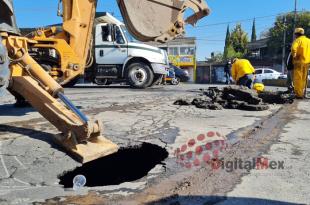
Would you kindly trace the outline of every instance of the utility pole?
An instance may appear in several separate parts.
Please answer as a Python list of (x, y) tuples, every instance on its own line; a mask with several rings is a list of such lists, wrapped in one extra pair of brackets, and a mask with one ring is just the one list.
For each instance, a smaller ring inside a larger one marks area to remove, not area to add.
[(283, 40), (282, 56), (282, 74), (286, 73), (285, 72), (286, 62), (286, 32), (287, 28), (286, 21), (286, 17), (285, 15), (283, 21), (284, 25)]

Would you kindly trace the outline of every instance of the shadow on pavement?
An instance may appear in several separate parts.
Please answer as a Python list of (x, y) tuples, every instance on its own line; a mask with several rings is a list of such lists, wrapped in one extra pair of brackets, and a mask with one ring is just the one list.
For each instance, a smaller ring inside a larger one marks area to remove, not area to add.
[(104, 86), (88, 85), (75, 85), (74, 87), (68, 88), (70, 89), (85, 88), (83, 89), (94, 88), (98, 88), (115, 89), (127, 89), (135, 91), (139, 91), (157, 89), (161, 89), (165, 86), (157, 86), (149, 87), (144, 89), (132, 88), (130, 86), (126, 85), (114, 85)]
[(118, 85), (112, 86), (114, 85), (110, 86), (112, 85), (105, 86), (89, 85), (75, 85), (75, 86), (68, 89), (83, 88), (103, 88), (118, 89), (130, 89), (130, 86), (126, 85)]
[(1, 125), (0, 123), (0, 135), (1, 137), (1, 132), (5, 133), (9, 132), (10, 133), (20, 134), (26, 136), (27, 136), (30, 138), (43, 141), (51, 145), (51, 148), (53, 148), (59, 151), (66, 153), (64, 149), (63, 149), (58, 145), (54, 142), (53, 137), (54, 135), (50, 133), (45, 132), (32, 129), (25, 128), (21, 127), (17, 127), (10, 125)]
[(30, 107), (26, 107), (20, 108), (21, 107), (16, 107), (12, 104), (7, 104), (3, 105), (0, 105), (0, 116), (22, 116), (27, 114), (28, 113), (35, 112), (37, 111), (33, 108), (29, 106)]
[(186, 205), (193, 204), (214, 205), (294, 205), (297, 203), (293, 203), (280, 201), (264, 199), (254, 198), (236, 197), (214, 196), (181, 196), (175, 195), (170, 197), (162, 199), (158, 201), (147, 203), (147, 205)]

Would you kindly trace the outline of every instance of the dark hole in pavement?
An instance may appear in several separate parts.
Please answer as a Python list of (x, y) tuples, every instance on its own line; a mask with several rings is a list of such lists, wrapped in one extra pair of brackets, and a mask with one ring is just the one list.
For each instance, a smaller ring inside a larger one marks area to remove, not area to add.
[(168, 156), (168, 152), (163, 148), (159, 147), (159, 146), (147, 143), (143, 143), (143, 144), (139, 146), (126, 148), (122, 149), (116, 153), (109, 156), (98, 159), (85, 164), (81, 167), (79, 167), (72, 171), (68, 172), (63, 175), (59, 177), (61, 186), (63, 184), (65, 188), (69, 188), (73, 187), (73, 178), (77, 175), (83, 175), (87, 178), (87, 182), (85, 186), (90, 187), (113, 185), (117, 185), (126, 182), (134, 181), (142, 178), (147, 175), (147, 173), (157, 165), (162, 163)]

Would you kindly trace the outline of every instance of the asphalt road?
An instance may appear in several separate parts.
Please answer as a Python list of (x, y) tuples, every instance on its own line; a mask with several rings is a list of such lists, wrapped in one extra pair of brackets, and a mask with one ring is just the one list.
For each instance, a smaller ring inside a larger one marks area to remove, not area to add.
[[(146, 90), (132, 90), (123, 86), (101, 87), (80, 86), (66, 90), (66, 95), (83, 111), (90, 117), (101, 120), (104, 125), (104, 135), (122, 147), (135, 150), (139, 155), (131, 154), (117, 156), (114, 161), (105, 161), (96, 165), (95, 169), (107, 178), (113, 178), (113, 166), (126, 165), (122, 169), (125, 178), (120, 185), (85, 187), (77, 191), (61, 186), (59, 177), (81, 165), (70, 157), (51, 140), (52, 136), (58, 132), (54, 127), (31, 108), (16, 109), (11, 105), (14, 101), (13, 97), (0, 98), (0, 204), (29, 204), (35, 202), (54, 204), (181, 204), (273, 204), (310, 203), (308, 182), (309, 177), (309, 126), (310, 114), (307, 110), (309, 101), (301, 101), (286, 106), (272, 105), (269, 111), (254, 112), (235, 110), (219, 110), (215, 111), (198, 109), (192, 106), (186, 107), (174, 106), (173, 102), (181, 97), (197, 98), (199, 88), (207, 88), (207, 85), (182, 85), (151, 88)], [(227, 165), (224, 169), (195, 162), (194, 158), (187, 157), (184, 162), (175, 156), (175, 151), (195, 138), (196, 144), (190, 149), (195, 152), (201, 135), (206, 136), (201, 145), (212, 144), (212, 149), (204, 148), (200, 159), (201, 163), (207, 156), (218, 155)], [(237, 160), (245, 162), (261, 157), (268, 158), (269, 162), (277, 163), (276, 169), (267, 168), (262, 170), (241, 168), (238, 163), (236, 169), (228, 166)], [(152, 164), (154, 159), (164, 154), (154, 147), (154, 154), (136, 147), (144, 143), (149, 143), (167, 151), (170, 156), (162, 163)], [(132, 169), (141, 175), (132, 177)], [(151, 164), (148, 171), (145, 164)], [(193, 167), (185, 167), (190, 162)], [(131, 161), (134, 166), (125, 164)], [(101, 180), (100, 173), (98, 177), (98, 184)]]

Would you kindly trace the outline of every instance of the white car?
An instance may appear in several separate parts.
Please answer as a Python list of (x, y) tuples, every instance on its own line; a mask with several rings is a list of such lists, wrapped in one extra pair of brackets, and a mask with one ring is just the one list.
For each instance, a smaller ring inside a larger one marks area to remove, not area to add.
[[(279, 79), (287, 79), (287, 74), (281, 74), (279, 77)], [(308, 80), (310, 80), (310, 73), (308, 73)]]
[(281, 73), (272, 69), (268, 68), (259, 68), (261, 69), (256, 69), (255, 71), (255, 75), (256, 79), (262, 81), (266, 79), (279, 79), (279, 78), (281, 75)]

